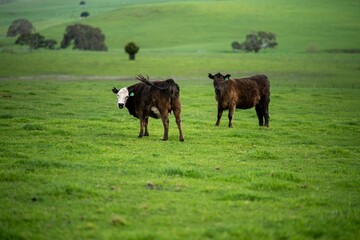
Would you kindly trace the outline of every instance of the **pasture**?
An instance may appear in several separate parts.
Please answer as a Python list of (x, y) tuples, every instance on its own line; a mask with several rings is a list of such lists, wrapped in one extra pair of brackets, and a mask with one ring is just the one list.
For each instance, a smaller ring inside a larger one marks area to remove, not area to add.
[[(60, 42), (66, 25), (79, 22), (100, 27), (106, 36), (108, 52), (86, 52), (70, 50), (31, 50), (13, 44), (15, 38), (0, 37), (0, 239), (358, 239), (360, 235), (360, 108), (360, 55), (346, 53), (347, 49), (358, 49), (360, 21), (358, 11), (360, 4), (354, 1), (271, 1), (180, 1), (86, 1), (90, 17), (81, 20), (76, 17), (84, 8), (74, 8), (74, 1), (19, 1), (0, 1), (0, 30), (4, 33), (14, 18), (25, 17), (32, 21), (39, 32)], [(169, 141), (161, 141), (163, 128), (160, 120), (149, 119), (149, 136), (138, 140), (139, 121), (116, 106), (116, 98), (110, 89), (133, 85), (137, 74), (150, 75), (150, 80), (172, 78), (180, 85), (184, 142), (179, 141), (174, 116), (170, 116)], [(266, 74), (271, 81), (270, 128), (258, 128), (255, 110), (235, 111), (233, 128), (227, 128), (227, 111), (223, 116), (219, 127), (215, 127), (217, 109), (212, 82), (206, 74), (220, 72), (237, 77), (259, 73)], [(251, 53), (233, 53), (230, 47), (232, 40), (242, 41), (245, 34), (254, 30), (274, 31), (280, 44), (277, 49)], [(129, 61), (122, 47), (129, 41), (138, 42), (141, 48), (136, 61)]]

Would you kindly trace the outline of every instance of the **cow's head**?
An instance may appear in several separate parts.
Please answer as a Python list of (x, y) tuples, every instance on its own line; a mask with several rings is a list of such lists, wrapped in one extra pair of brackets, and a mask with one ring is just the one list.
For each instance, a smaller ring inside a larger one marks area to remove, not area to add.
[(129, 92), (127, 88), (126, 87), (119, 90), (114, 87), (112, 90), (113, 93), (117, 95), (118, 101), (118, 106), (121, 110), (126, 104), (126, 102), (129, 97)]
[(210, 72), (208, 75), (209, 78), (214, 80), (215, 81), (222, 81), (226, 80), (227, 79), (225, 78), (230, 79), (230, 76), (232, 75), (228, 74), (224, 75), (226, 76), (222, 75), (220, 72), (218, 73), (214, 75), (213, 76)]

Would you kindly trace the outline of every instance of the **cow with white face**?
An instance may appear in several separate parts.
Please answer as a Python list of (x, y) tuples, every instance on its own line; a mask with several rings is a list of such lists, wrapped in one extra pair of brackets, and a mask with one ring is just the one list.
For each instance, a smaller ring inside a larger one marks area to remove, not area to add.
[(125, 107), (128, 109), (129, 113), (140, 120), (140, 132), (138, 136), (140, 138), (144, 136), (149, 136), (147, 126), (149, 117), (156, 118), (161, 118), (164, 128), (163, 140), (168, 140), (169, 120), (169, 114), (173, 111), (179, 131), (180, 141), (184, 141), (181, 124), (181, 113), (180, 90), (179, 86), (171, 79), (160, 81), (151, 82), (147, 79), (140, 75), (136, 78), (142, 82), (131, 86), (123, 88), (119, 90), (114, 87), (111, 91), (118, 96), (118, 107), (121, 109)]
[(129, 92), (127, 88), (123, 88), (119, 90), (118, 93), (116, 93), (118, 100), (118, 106), (121, 110), (126, 104), (126, 102), (129, 97)]

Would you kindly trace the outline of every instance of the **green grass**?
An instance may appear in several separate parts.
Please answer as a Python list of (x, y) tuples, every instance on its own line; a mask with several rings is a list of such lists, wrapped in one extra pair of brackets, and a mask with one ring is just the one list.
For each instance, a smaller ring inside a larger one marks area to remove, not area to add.
[[(261, 129), (257, 127), (255, 111), (236, 111), (233, 129), (228, 129), (226, 115), (219, 128), (214, 126), (216, 111), (211, 82), (179, 80), (182, 91), (184, 143), (178, 142), (178, 134), (173, 116), (170, 123), (170, 137), (168, 142), (161, 141), (162, 131), (161, 121), (150, 119), (150, 136), (138, 139), (138, 122), (125, 111), (116, 109), (116, 100), (110, 90), (113, 85), (119, 85), (117, 81), (2, 81), (0, 90), (1, 96), (1, 163), (1, 233), (3, 238), (37, 239), (62, 238), (182, 239), (294, 238), (354, 239), (358, 237), (360, 207), (359, 180), (359, 113), (352, 108), (360, 101), (357, 89), (315, 89), (274, 87), (272, 91), (271, 114), (271, 128)], [(131, 82), (119, 84), (125, 86)]]
[[(33, 1), (18, 0), (0, 4), (0, 31), (4, 33), (15, 18), (28, 18), (42, 35), (61, 41), (66, 25), (80, 22), (101, 28), (106, 37), (108, 52), (87, 52), (68, 50), (31, 50), (13, 44), (15, 39), (0, 36), (0, 239), (358, 239), (360, 235), (360, 139), (359, 106), (360, 98), (360, 55), (347, 53), (347, 49), (358, 49), (360, 20), (359, 3), (355, 1), (254, 1), (108, 1), (92, 0), (83, 7), (70, 0), (55, 2), (51, 0)], [(160, 141), (164, 130), (160, 121), (151, 119), (149, 123), (150, 136), (138, 140), (139, 122), (124, 110), (118, 110), (111, 88), (128, 86), (135, 83), (136, 74), (150, 75), (150, 79), (173, 77), (181, 86), (182, 114), (185, 142), (179, 142), (174, 116), (170, 116), (169, 142)], [(235, 111), (234, 128), (228, 129), (226, 111), (219, 127), (215, 127), (216, 106), (212, 84), (206, 74), (220, 72), (239, 76), (263, 73), (271, 80), (270, 128), (264, 129), (257, 126), (255, 110)], [(257, 53), (232, 53), (230, 45), (233, 40), (243, 41), (246, 33), (260, 30), (276, 32), (279, 45), (276, 49)], [(129, 61), (122, 48), (128, 41), (135, 41), (141, 47), (135, 61)], [(90, 18), (80, 20), (78, 16), (84, 9), (90, 12)]]
[[(73, 51), (39, 51), (30, 53), (4, 53), (0, 55), (6, 60), (0, 63), (2, 77), (15, 78), (26, 76), (35, 76), (49, 79), (64, 75), (93, 77), (98, 75), (97, 79), (106, 79), (108, 75), (114, 78), (122, 78), (133, 79), (138, 74), (148, 75), (152, 77), (173, 77), (179, 79), (208, 79), (206, 74), (215, 72), (229, 73), (236, 77), (260, 73), (265, 73), (271, 80), (273, 85), (295, 87), (325, 87), (356, 88), (360, 87), (358, 64), (359, 64), (359, 54), (335, 54), (325, 53), (311, 54), (307, 53), (289, 54), (253, 54), (243, 53), (239, 54), (219, 53), (198, 54), (160, 53), (156, 54), (150, 53), (139, 54), (136, 61), (129, 61), (127, 56), (118, 52), (114, 53), (94, 53)], [(42, 62), (47, 59), (51, 61)]]

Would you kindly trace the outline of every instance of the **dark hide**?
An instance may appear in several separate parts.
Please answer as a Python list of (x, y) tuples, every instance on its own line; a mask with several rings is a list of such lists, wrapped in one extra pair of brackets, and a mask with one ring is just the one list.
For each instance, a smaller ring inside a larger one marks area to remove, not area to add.
[[(126, 102), (125, 107), (128, 109), (129, 113), (140, 120), (140, 132), (138, 137), (149, 136), (147, 126), (149, 117), (156, 118), (156, 119), (161, 118), (164, 128), (163, 140), (168, 140), (169, 120), (169, 114), (173, 111), (179, 131), (180, 141), (184, 141), (181, 124), (181, 113), (180, 90), (179, 86), (171, 79), (163, 81), (157, 81), (151, 82), (139, 75), (137, 79), (143, 82), (127, 87), (129, 93), (129, 97)], [(119, 90), (113, 87), (113, 91), (116, 95)]]
[[(225, 77), (220, 73), (213, 75), (209, 73), (208, 77), (213, 80), (214, 87), (218, 110), (216, 126), (219, 126), (221, 117), (224, 110), (229, 110), (228, 119), (229, 117), (229, 127), (232, 127), (233, 116), (236, 108), (241, 109), (247, 109), (255, 107), (259, 122), (259, 126), (264, 126), (269, 127), (269, 114), (270, 92), (270, 83), (268, 79), (265, 75), (258, 75), (236, 79), (230, 79), (231, 75), (227, 74)], [(226, 80), (227, 77), (230, 80)]]

